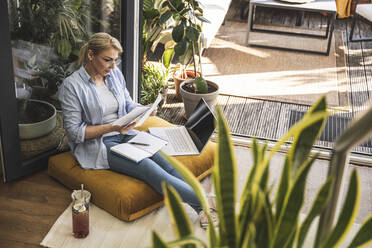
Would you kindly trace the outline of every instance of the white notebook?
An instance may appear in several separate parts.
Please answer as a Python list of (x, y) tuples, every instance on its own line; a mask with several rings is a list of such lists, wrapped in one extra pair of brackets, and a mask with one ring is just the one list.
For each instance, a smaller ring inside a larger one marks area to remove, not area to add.
[(140, 161), (145, 158), (150, 157), (158, 151), (167, 144), (167, 141), (150, 134), (146, 132), (142, 131), (133, 138), (128, 142), (111, 147), (110, 150), (121, 155), (138, 163)]

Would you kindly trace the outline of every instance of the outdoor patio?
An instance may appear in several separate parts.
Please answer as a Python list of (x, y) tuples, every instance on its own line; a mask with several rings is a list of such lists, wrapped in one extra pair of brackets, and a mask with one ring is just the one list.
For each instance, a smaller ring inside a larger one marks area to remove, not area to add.
[[(343, 68), (343, 74), (338, 71), (337, 80), (342, 83), (343, 90), (336, 90), (338, 104), (330, 107), (336, 111), (334, 115), (328, 123), (322, 136), (316, 145), (321, 148), (332, 148), (334, 140), (356, 114), (365, 108), (364, 104), (370, 99), (372, 91), (371, 71), (372, 59), (372, 42), (348, 42), (351, 23), (351, 19), (337, 19), (335, 23), (335, 39), (336, 46), (335, 50), (337, 67)], [(222, 92), (218, 98), (218, 103), (223, 110), (231, 129), (232, 134), (238, 137), (255, 137), (266, 140), (278, 140), (288, 129), (292, 125), (301, 118), (310, 105), (306, 104), (298, 104), (275, 97), (245, 96), (237, 94), (226, 94)], [(262, 25), (295, 27), (299, 12), (265, 8), (261, 9), (257, 8), (256, 23)], [(175, 124), (185, 124), (182, 102), (175, 98), (172, 89), (168, 95), (167, 101), (160, 113), (164, 118)], [(240, 10), (239, 6), (232, 4), (226, 17), (226, 23), (221, 29), (215, 38), (234, 42), (235, 37), (227, 37), (221, 30), (228, 29), (234, 29), (238, 31), (245, 32), (247, 24), (240, 19)], [(327, 17), (323, 15), (305, 12), (302, 25), (295, 28), (315, 30), (323, 30), (327, 22)], [(353, 151), (359, 154), (372, 154), (371, 141), (357, 148)], [(371, 35), (372, 31), (368, 25), (360, 22), (360, 26), (356, 30), (356, 35)], [(218, 50), (210, 47), (203, 54), (208, 56)], [(293, 57), (305, 55), (298, 52), (289, 52)], [(320, 61), (328, 58), (323, 55), (317, 55)], [(245, 49), (241, 45), (239, 49)], [(300, 94), (299, 98), (304, 97)]]
[[(71, 191), (50, 177), (45, 169), (19, 180), (0, 185), (0, 194), (2, 218), (0, 226), (0, 246), (9, 247), (40, 247), (40, 243), (61, 214), (65, 222), (61, 222), (55, 227), (57, 234), (61, 225), (66, 225), (70, 231), (71, 217), (70, 197)], [(328, 73), (333, 73), (340, 88), (331, 93), (331, 108), (336, 112), (316, 146), (330, 150), (337, 135), (357, 113), (365, 108), (364, 104), (370, 100), (372, 92), (372, 42), (348, 42), (348, 36), (350, 31), (351, 19), (337, 19), (335, 25), (335, 36), (336, 40), (334, 48), (335, 70)], [(218, 104), (222, 109), (228, 121), (233, 138), (238, 138), (248, 140), (253, 137), (266, 141), (276, 141), (297, 121), (311, 105), (296, 101), (305, 95), (292, 95), (287, 102), (283, 100), (286, 95), (270, 95), (271, 93), (247, 96), (228, 94), (224, 88), (218, 99)], [(150, 244), (151, 232), (155, 230), (168, 240), (174, 238), (173, 227), (166, 208), (162, 207), (133, 222), (111, 221), (112, 216), (104, 212), (109, 217), (104, 220), (104, 216), (96, 211), (97, 207), (93, 206), (91, 213), (92, 218), (91, 233), (85, 240), (88, 248), (94, 245), (105, 247), (146, 247)], [(361, 197), (360, 210), (353, 227), (353, 232), (371, 212), (372, 186), (370, 182), (372, 171), (370, 167), (350, 163), (345, 168), (345, 178), (349, 179), (352, 169), (358, 170), (361, 182)], [(311, 201), (326, 177), (329, 166), (329, 160), (316, 159), (307, 180), (306, 199), (303, 214), (309, 210)], [(278, 25), (295, 26), (298, 13), (269, 9), (258, 9), (257, 14), (258, 24), (274, 26)], [(185, 123), (182, 101), (175, 98), (174, 90), (170, 88), (165, 105), (157, 113), (162, 117), (175, 124)], [(240, 194), (252, 162), (251, 148), (237, 144), (234, 148), (238, 169), (238, 190)], [(230, 33), (235, 26), (237, 33), (244, 34), (248, 22), (240, 20), (240, 6), (232, 4), (226, 18), (226, 24), (220, 28)], [(234, 37), (228, 37), (221, 32), (216, 35), (216, 40), (229, 42), (228, 44), (244, 49), (241, 54), (256, 54), (258, 58), (264, 58), (264, 55), (278, 52), (264, 48), (264, 54), (243, 46), (241, 39), (234, 44)], [(322, 15), (305, 13), (303, 23), (298, 27), (313, 30), (325, 29), (326, 17)], [(272, 158), (270, 169), (270, 183), (277, 181), (280, 175), (285, 154), (279, 152)], [(56, 247), (83, 247), (71, 234), (65, 240), (48, 235), (46, 240)], [(205, 231), (200, 228), (198, 217), (189, 206), (185, 206), (197, 236), (205, 240), (207, 236)], [(354, 155), (372, 155), (372, 146), (370, 142), (355, 149)], [(356, 30), (357, 34), (367, 35), (372, 33), (370, 26), (362, 25)], [(206, 192), (212, 188), (211, 176), (201, 182)], [(212, 58), (216, 50), (213, 46), (204, 52), (203, 56), (208, 59)], [(345, 200), (348, 183), (344, 183), (339, 201)], [(303, 56), (303, 53), (287, 52), (298, 63), (297, 57)], [(319, 60), (327, 60), (328, 56), (316, 55)], [(318, 70), (318, 77), (325, 75), (324, 71)], [(308, 99), (313, 99), (319, 94), (315, 94)], [(335, 125), (339, 130), (333, 133)], [(238, 73), (232, 74), (235, 77), (240, 77)], [(271, 72), (277, 75), (277, 70)], [(308, 74), (304, 78), (311, 78)], [(210, 60), (204, 60), (210, 64)], [(244, 70), (244, 66), (238, 70)]]

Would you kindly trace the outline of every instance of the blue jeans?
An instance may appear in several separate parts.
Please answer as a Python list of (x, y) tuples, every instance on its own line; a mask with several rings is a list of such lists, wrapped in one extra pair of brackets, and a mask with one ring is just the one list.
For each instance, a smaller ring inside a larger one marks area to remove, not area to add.
[(182, 177), (164, 157), (159, 153), (155, 153), (152, 157), (143, 159), (138, 163), (116, 153), (110, 151), (111, 147), (121, 143), (126, 143), (135, 136), (133, 135), (123, 135), (119, 134), (117, 135), (104, 137), (102, 142), (106, 145), (108, 162), (111, 170), (123, 174), (136, 178), (145, 182), (158, 192), (162, 194), (161, 182), (165, 181), (174, 187), (181, 197), (183, 201), (187, 203), (198, 213), (202, 210), (200, 202), (190, 185), (186, 183)]

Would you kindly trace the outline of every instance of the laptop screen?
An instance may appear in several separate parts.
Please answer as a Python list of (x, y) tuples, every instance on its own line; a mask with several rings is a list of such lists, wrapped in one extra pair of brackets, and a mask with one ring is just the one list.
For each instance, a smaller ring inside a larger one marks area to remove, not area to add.
[(185, 125), (186, 128), (194, 142), (199, 152), (201, 152), (211, 136), (215, 128), (215, 118), (211, 110), (203, 98), (202, 98), (197, 105)]

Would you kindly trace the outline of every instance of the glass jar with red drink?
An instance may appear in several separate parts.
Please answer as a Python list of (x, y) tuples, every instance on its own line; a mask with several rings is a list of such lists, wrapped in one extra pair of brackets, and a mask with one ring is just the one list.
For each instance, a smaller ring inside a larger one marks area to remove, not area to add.
[(83, 184), (81, 190), (75, 190), (72, 194), (73, 203), (72, 204), (72, 226), (73, 234), (75, 238), (85, 238), (89, 233), (89, 207), (90, 195), (91, 195), (89, 191), (83, 189)]

